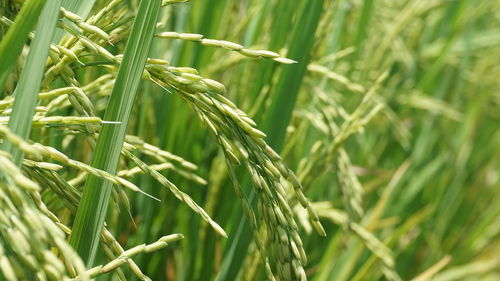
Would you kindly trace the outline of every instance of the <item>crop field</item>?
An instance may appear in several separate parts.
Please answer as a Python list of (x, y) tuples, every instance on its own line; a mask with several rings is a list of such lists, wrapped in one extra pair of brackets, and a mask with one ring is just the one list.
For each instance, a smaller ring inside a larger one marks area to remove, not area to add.
[(198, 281), (500, 281), (500, 0), (0, 0), (0, 281), (119, 280)]

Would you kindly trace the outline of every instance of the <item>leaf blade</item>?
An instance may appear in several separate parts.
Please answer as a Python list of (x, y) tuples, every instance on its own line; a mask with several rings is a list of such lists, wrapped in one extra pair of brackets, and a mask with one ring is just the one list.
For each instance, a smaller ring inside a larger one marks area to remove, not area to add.
[[(120, 124), (107, 124), (102, 127), (92, 159), (92, 166), (114, 174), (117, 169), (119, 157), (131, 111), (133, 106), (148, 54), (150, 49), (161, 4), (161, 0), (154, 0), (148, 1), (142, 0), (132, 30), (130, 38), (127, 43), (123, 60), (121, 64), (105, 115), (103, 120), (120, 122)], [(92, 175), (86, 182), (82, 198), (77, 213), (70, 242), (86, 263), (91, 266), (95, 257), (100, 233), (103, 225), (112, 188), (112, 184)]]

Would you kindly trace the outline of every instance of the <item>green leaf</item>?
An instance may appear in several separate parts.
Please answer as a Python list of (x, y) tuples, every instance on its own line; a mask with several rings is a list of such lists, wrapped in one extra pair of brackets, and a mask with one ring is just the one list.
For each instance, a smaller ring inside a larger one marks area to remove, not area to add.
[[(9, 127), (12, 132), (24, 139), (28, 138), (31, 130), (32, 120), (34, 114), (41, 82), (44, 74), (45, 64), (48, 55), (50, 44), (56, 28), (56, 24), (61, 4), (61, 0), (48, 0), (46, 5), (42, 13), (36, 30), (35, 37), (30, 47), (29, 53), (17, 87), (14, 92), (15, 99), (12, 112), (9, 121)], [(5, 151), (9, 151), (13, 156), (15, 164), (20, 165), (23, 157), (22, 151), (13, 146), (10, 142), (6, 141), (2, 147)]]
[(301, 84), (309, 63), (310, 55), (313, 46), (315, 33), (320, 20), (323, 4), (323, 0), (314, 0), (309, 2), (304, 7), (300, 20), (296, 24), (299, 28), (295, 30), (290, 43), (290, 48), (287, 57), (299, 62), (294, 65), (285, 66), (271, 98), (271, 105), (265, 115), (264, 122), (262, 127), (264, 132), (268, 135), (267, 141), (276, 151), (280, 151), (283, 145), (286, 129), (290, 121)]
[[(161, 5), (161, 0), (142, 0), (140, 5), (124, 55), (104, 118), (104, 120), (119, 122), (119, 124), (106, 124), (101, 129), (91, 163), (93, 167), (115, 174), (117, 169), (119, 158), (125, 135), (127, 126), (138, 88), (151, 45)], [(103, 225), (112, 188), (112, 183), (90, 175), (85, 184), (82, 198), (76, 216), (70, 242), (88, 266), (91, 266), (95, 257), (100, 233)]]
[(15, 63), (17, 58), (21, 52), (30, 32), (37, 21), (44, 5), (46, 1), (44, 0), (28, 0), (23, 6), (16, 19), (11, 27), (3, 39), (0, 43), (0, 58), (2, 62), (0, 65), (0, 91), (3, 91), (6, 79)]

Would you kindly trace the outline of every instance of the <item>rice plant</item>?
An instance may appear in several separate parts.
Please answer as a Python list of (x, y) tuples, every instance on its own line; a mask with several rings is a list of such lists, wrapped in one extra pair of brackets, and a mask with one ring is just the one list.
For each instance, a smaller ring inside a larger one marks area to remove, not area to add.
[(309, 0), (240, 1), (160, 0), (0, 0), (0, 280), (218, 280), (339, 281), (386, 280), (500, 280), (499, 106), (500, 0)]

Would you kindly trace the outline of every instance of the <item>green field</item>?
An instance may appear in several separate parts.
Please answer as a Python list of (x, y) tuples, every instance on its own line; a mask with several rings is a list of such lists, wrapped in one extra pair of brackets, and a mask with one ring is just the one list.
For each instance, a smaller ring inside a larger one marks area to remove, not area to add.
[(0, 0), (0, 281), (39, 280), (292, 281), (426, 281), (500, 281), (500, 0)]

